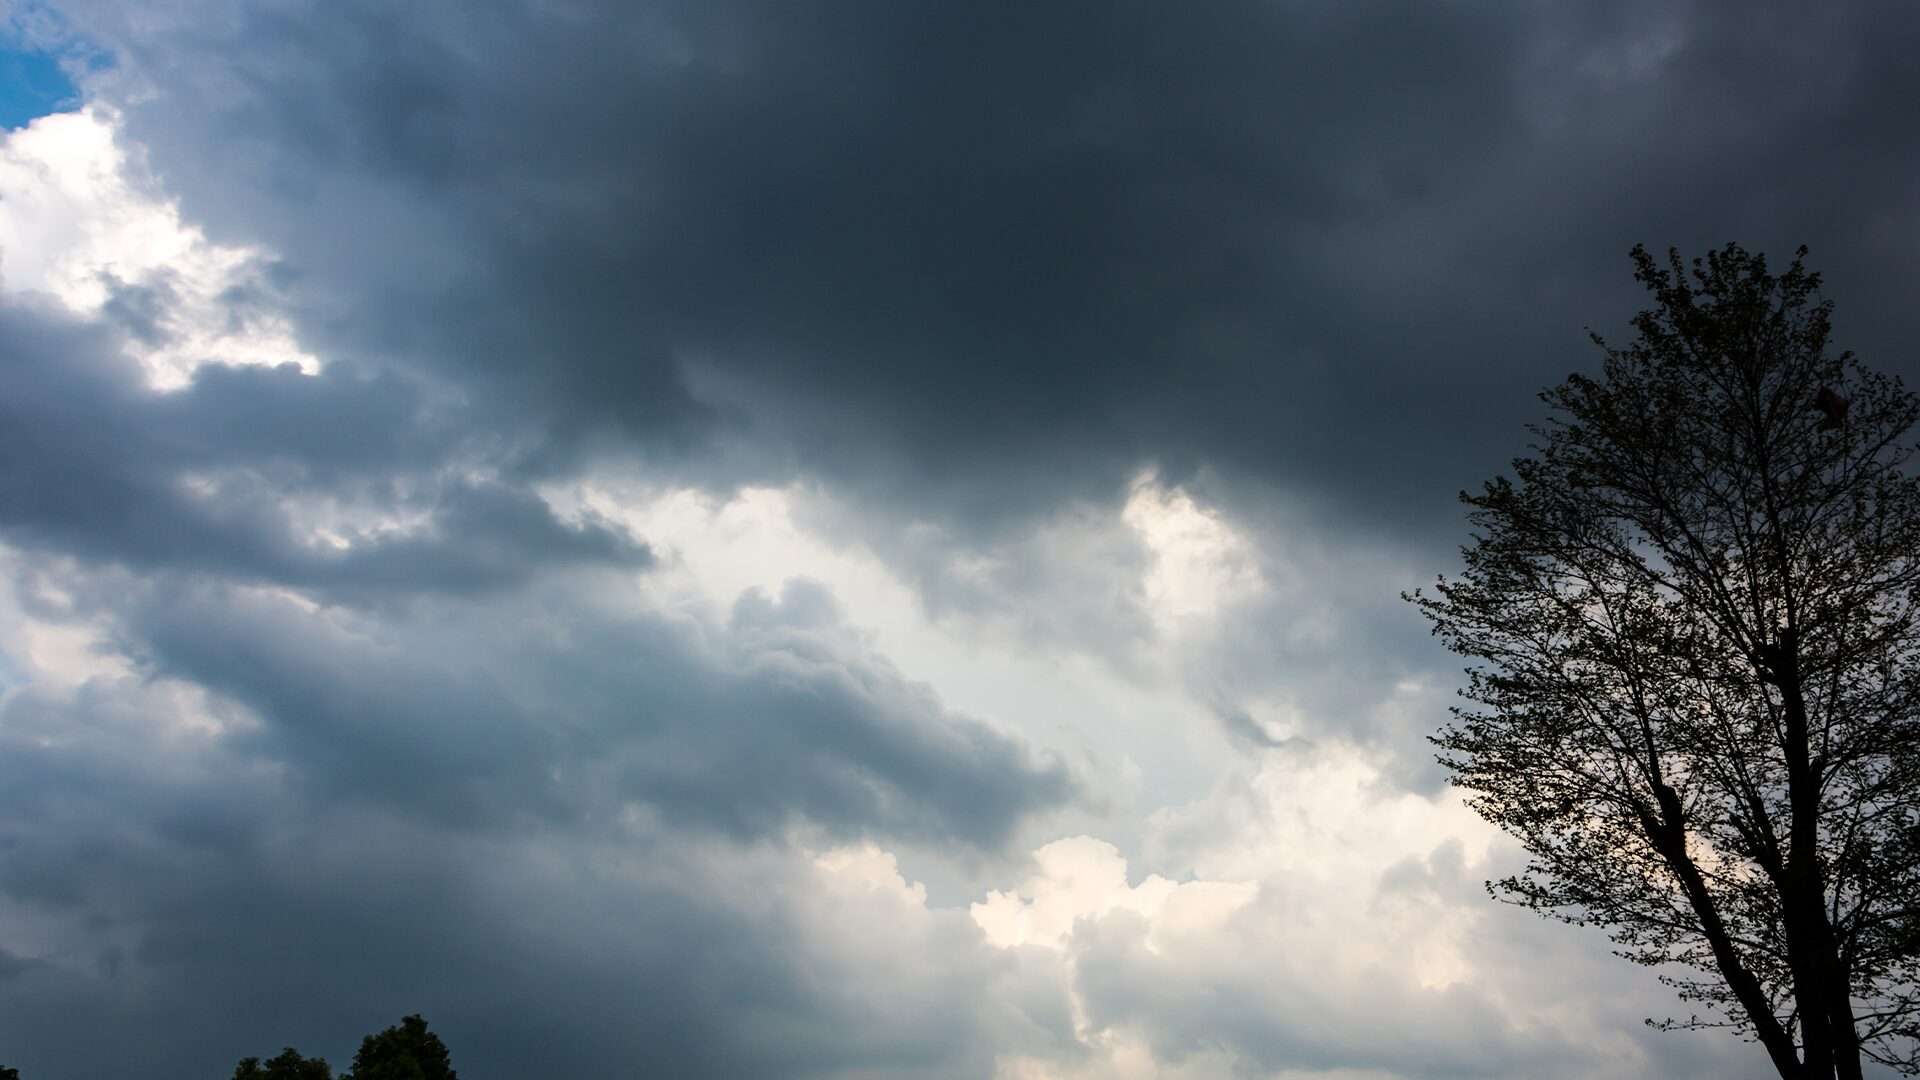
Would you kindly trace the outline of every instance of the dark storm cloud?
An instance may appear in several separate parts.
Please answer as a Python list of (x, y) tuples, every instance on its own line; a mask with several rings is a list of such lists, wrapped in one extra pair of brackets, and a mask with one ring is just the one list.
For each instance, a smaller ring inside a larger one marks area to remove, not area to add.
[(727, 634), (703, 643), (692, 628), (654, 616), (610, 615), (560, 597), (439, 610), (374, 622), (317, 619), (292, 602), (164, 586), (134, 609), (119, 629), (153, 673), (202, 685), (260, 715), (263, 726), (232, 738), (282, 765), (315, 797), (367, 800), (451, 824), (500, 828), (525, 817), (574, 822), (637, 804), (675, 823), (750, 840), (803, 819), (844, 837), (871, 829), (890, 835), (996, 848), (1026, 816), (1067, 801), (1075, 787), (1063, 766), (980, 721), (950, 712), (928, 688), (912, 683), (846, 631), (819, 587), (794, 582), (778, 602), (756, 593), (742, 598)]
[[(1919, 15), (1895, 3), (1776, 4), (1070, 3), (216, 4), (73, 0), (71, 22), (119, 60), (82, 81), (122, 116), (161, 189), (218, 242), (265, 245), (276, 259), (222, 299), (237, 313), (284, 308), (324, 371), (206, 366), (178, 393), (150, 392), (120, 345), (167, 340), (168, 277), (116, 282), (97, 326), (11, 300), (0, 311), (0, 531), (45, 618), (96, 628), (138, 675), (8, 689), (0, 710), (0, 898), (22, 914), (0, 944), (0, 1048), (26, 1048), (33, 1080), (125, 1073), (211, 1077), (286, 1040), (340, 1057), (358, 1034), (417, 1009), (443, 1027), (471, 1075), (989, 1076), (1001, 1051), (1083, 1057), (1062, 982), (1028, 972), (1020, 951), (987, 952), (962, 913), (822, 893), (787, 835), (895, 839), (988, 855), (1082, 790), (1058, 760), (944, 703), (881, 657), (814, 585), (742, 596), (722, 623), (617, 607), (655, 553), (615, 522), (559, 515), (538, 492), (596, 457), (638, 458), (651, 481), (818, 483), (825, 515), (919, 586), (930, 610), (1035, 607), (1030, 652), (1097, 638), (1152, 641), (1140, 539), (1103, 532), (1144, 464), (1237, 515), (1274, 590), (1228, 615), (1216, 655), (1180, 674), (1251, 744), (1274, 739), (1249, 703), (1289, 692), (1305, 729), (1425, 748), (1388, 695), (1426, 640), (1387, 590), (1460, 539), (1453, 493), (1503, 466), (1539, 409), (1534, 390), (1595, 359), (1580, 327), (1613, 330), (1642, 302), (1623, 255), (1631, 244), (1814, 246), (1846, 346), (1913, 373)], [(1126, 915), (1088, 929), (1075, 960), (1092, 1022), (1142, 1034), (1169, 1059), (1222, 1046), (1251, 1067), (1368, 1066), (1418, 1074), (1552, 1071), (1557, 1035), (1518, 1032), (1475, 990), (1381, 990), (1406, 1030), (1384, 1036), (1252, 947), (1206, 971), (1153, 951)], [(1006, 555), (982, 576), (952, 573), (974, 548)]]
[(1637, 305), (1623, 253), (1636, 240), (1694, 250), (1732, 238), (1781, 252), (1808, 241), (1833, 280), (1848, 341), (1887, 350), (1915, 329), (1892, 284), (1920, 270), (1912, 235), (1914, 15), (1902, 5), (1618, 5), (1594, 12), (1526, 4), (923, 5), (730, 3), (446, 9), (331, 4), (118, 27), (114, 4), (89, 7), (86, 22), (158, 96), (128, 108), (129, 123), (197, 219), (276, 247), (323, 299), (306, 324), (340, 351), (404, 357), (508, 395), (564, 447), (606, 430), (678, 455), (745, 424), (750, 475), (819, 471), (918, 514), (981, 530), (1077, 493), (1112, 499), (1144, 459), (1297, 489), (1360, 521), (1426, 525), (1454, 519), (1448, 495), (1505, 462), (1538, 387), (1594, 360), (1579, 328), (1615, 326)]
[[(9, 376), (0, 386), (0, 534), (15, 543), (149, 569), (193, 570), (304, 587), (334, 599), (392, 598), (414, 592), (482, 590), (523, 580), (540, 566), (590, 561), (644, 568), (653, 557), (643, 543), (605, 521), (563, 522), (529, 489), (447, 471), (473, 462), (478, 433), (461, 431), (412, 382), (389, 375), (357, 375), (345, 364), (311, 377), (293, 368), (202, 366), (187, 389), (165, 395), (148, 390), (136, 365), (118, 352), (113, 335), (43, 311), (8, 303), (0, 308), (0, 350), (8, 359)], [(340, 525), (335, 543), (304, 536), (294, 517), (301, 500), (369, 503), (382, 520), (401, 513), (423, 519), (411, 529), (367, 532)]]
[[(101, 1075), (138, 1056), (162, 1076), (225, 1069), (255, 1031), (318, 1033), (333, 1043), (436, 1001), (488, 1067), (593, 1075), (634, 1067), (697, 1077), (871, 1068), (902, 1076), (975, 1076), (1021, 1037), (980, 1034), (1004, 1009), (985, 986), (1008, 971), (960, 912), (927, 917), (937, 930), (868, 953), (806, 938), (838, 914), (810, 909), (805, 861), (779, 839), (795, 828), (825, 840), (904, 837), (996, 856), (1023, 822), (1080, 794), (1064, 765), (983, 721), (957, 714), (870, 649), (820, 588), (797, 582), (776, 598), (750, 593), (719, 628), (603, 605), (655, 562), (644, 541), (593, 515), (562, 521), (529, 484), (529, 422), (428, 373), (333, 356), (324, 371), (204, 365), (180, 391), (154, 392), (120, 346), (162, 338), (172, 294), (162, 282), (114, 288), (102, 323), (85, 323), (30, 298), (0, 303), (0, 534), (30, 615), (91, 630), (142, 676), (93, 678), (75, 690), (10, 684), (0, 712), (0, 899), (34, 915), (8, 924), (0, 1042), (38, 1077)], [(592, 879), (629, 854), (618, 828), (634, 821), (686, 871), (596, 887)], [(544, 851), (577, 876), (522, 896), (519, 911), (485, 907), (462, 888), (507, 889)], [(704, 855), (776, 862), (713, 882)], [(496, 991), (542, 983), (542, 1009)], [(858, 962), (839, 988), (822, 990), (819, 973)], [(659, 982), (660, 971), (690, 971), (701, 987)], [(625, 937), (609, 951), (607, 915), (618, 911)], [(227, 728), (201, 731), (200, 709)]]
[[(120, 648), (155, 674), (183, 679), (255, 710), (266, 722), (252, 738), (315, 790), (402, 804), (437, 820), (498, 824), (523, 814), (566, 818), (635, 800), (671, 817), (745, 837), (776, 831), (797, 816), (850, 835), (866, 827), (993, 848), (1029, 813), (1066, 801), (1074, 791), (1064, 769), (980, 721), (955, 715), (844, 629), (825, 591), (797, 582), (779, 599), (743, 597), (725, 634), (704, 639), (698, 626), (511, 592), (541, 574), (598, 567), (616, 573), (647, 569), (653, 554), (622, 527), (594, 519), (565, 523), (529, 488), (464, 474), (495, 472), (512, 456), (410, 380), (388, 375), (205, 366), (178, 392), (151, 392), (110, 334), (30, 307), (0, 306), (0, 340), (13, 374), (0, 387), (0, 534), (26, 555), (55, 593), (80, 597), (56, 618), (101, 618)], [(407, 529), (328, 523), (345, 546), (302, 536), (302, 505), (362, 504), (378, 517), (419, 516)], [(274, 586), (364, 611), (334, 615), (234, 585)]]
[[(456, 834), (349, 800), (288, 798), (255, 746), (169, 731), (166, 683), (98, 679), (69, 701), (47, 693), (7, 702), (0, 740), (0, 900), (35, 911), (33, 953), (0, 952), (0, 1044), (27, 1075), (55, 1080), (121, 1074), (134, 1059), (148, 1076), (222, 1076), (243, 1052), (274, 1053), (286, 1040), (343, 1065), (360, 1033), (421, 1010), (449, 1040), (462, 1075), (665, 1075), (695, 1077), (817, 1075), (843, 1069), (925, 1078), (984, 1075), (995, 1045), (1019, 1045), (1031, 1020), (999, 994), (1027, 981), (1013, 962), (986, 949), (963, 913), (932, 914), (879, 894), (819, 895), (806, 858), (765, 848), (688, 845), (672, 834), (603, 818), (587, 828)], [(1046, 1002), (1044, 981), (1014, 993)]]
[(963, 912), (932, 913), (887, 897), (822, 898), (806, 857), (777, 838), (794, 827), (826, 841), (874, 835), (997, 849), (1019, 822), (1075, 793), (1065, 769), (979, 721), (957, 715), (863, 647), (822, 588), (795, 582), (777, 598), (748, 593), (720, 629), (601, 607), (608, 581), (518, 593), (429, 597), (401, 611), (313, 610), (278, 593), (207, 583), (205, 574), (93, 572), (27, 559), (20, 595), (66, 595), (65, 607), (36, 614), (95, 623), (141, 674), (94, 677), (73, 690), (29, 685), (0, 698), (0, 903), (33, 915), (10, 923), (0, 974), (0, 1038), (12, 1060), (51, 1080), (115, 1073), (136, 1057), (156, 1076), (217, 1074), (260, 1038), (332, 1051), (406, 1011), (428, 1011), (474, 1075), (808, 1075), (865, 1069), (924, 1078), (984, 1075), (996, 1050), (1044, 1038), (1045, 1009), (1064, 989), (986, 948)]

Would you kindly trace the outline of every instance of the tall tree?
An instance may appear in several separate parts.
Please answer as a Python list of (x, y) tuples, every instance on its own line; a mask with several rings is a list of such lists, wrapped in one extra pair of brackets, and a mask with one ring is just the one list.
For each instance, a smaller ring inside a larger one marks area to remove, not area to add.
[(1463, 497), (1474, 531), (1459, 575), (1413, 597), (1445, 643), (1470, 660), (1464, 705), (1433, 741), (1477, 812), (1518, 838), (1530, 857), (1524, 872), (1488, 885), (1496, 896), (1568, 922), (1606, 926), (1623, 954), (1649, 966), (1705, 1012), (1663, 1027), (1731, 1027), (1762, 1044), (1781, 1077), (1855, 1080), (1865, 1058), (1920, 1075), (1920, 483), (1904, 472), (1920, 403), (1897, 382), (1828, 349), (1831, 308), (1799, 256), (1777, 276), (1761, 256), (1731, 245), (1687, 266), (1671, 251), (1664, 263), (1638, 247), (1631, 257), (1655, 304), (1634, 319), (1637, 340), (1606, 352), (1602, 377), (1574, 376), (1541, 395), (1552, 413), (1512, 472)]

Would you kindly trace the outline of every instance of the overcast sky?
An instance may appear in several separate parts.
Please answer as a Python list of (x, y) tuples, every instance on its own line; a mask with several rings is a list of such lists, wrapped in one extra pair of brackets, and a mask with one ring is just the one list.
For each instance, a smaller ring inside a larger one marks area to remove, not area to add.
[(1875, 368), (1920, 378), (1920, 10), (1907, 3), (1041, 2), (0, 2), (0, 888), (0, 1058), (30, 1080), (211, 1080), (288, 1044), (345, 1066), (362, 1034), (423, 1012), (466, 1077), (989, 1080), (1754, 1076), (1760, 1051), (1724, 1034), (1659, 1034), (1640, 1021), (1681, 1012), (1652, 973), (1610, 957), (1605, 937), (1492, 904), (1481, 885), (1520, 859), (1447, 788), (1424, 737), (1445, 722), (1458, 667), (1397, 595), (1451, 569), (1467, 530), (1454, 498), (1523, 453), (1540, 389), (1599, 361), (1586, 329), (1621, 338), (1642, 301), (1627, 251), (1740, 243), (1785, 263), (1803, 242), (1836, 305), (1836, 340)]

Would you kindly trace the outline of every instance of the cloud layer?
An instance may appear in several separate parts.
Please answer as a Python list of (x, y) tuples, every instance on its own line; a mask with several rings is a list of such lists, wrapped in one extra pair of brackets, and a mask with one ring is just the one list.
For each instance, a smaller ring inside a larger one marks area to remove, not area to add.
[(1537, 389), (1596, 359), (1581, 327), (1611, 331), (1640, 303), (1623, 254), (1634, 243), (1812, 250), (1836, 300), (1842, 345), (1915, 378), (1916, 17), (1892, 2), (1821, 6), (1226, 3), (1198, 11), (1131, 4), (500, 3), (487, 6), (78, 0), (2, 7), (11, 45), (66, 60), (86, 105), (5, 134), (0, 170), (0, 1057), (32, 1080), (127, 1074), (204, 1078), (287, 1044), (343, 1062), (360, 1034), (423, 1011), (468, 1076), (1135, 1078), (1750, 1075), (1750, 1046), (1641, 1028), (1675, 1003), (1596, 939), (1491, 906), (1479, 885), (1516, 856), (1444, 788), (1421, 737), (1442, 721), (1455, 676), (1396, 595), (1445, 569), (1463, 533), (1451, 499), (1520, 451)]

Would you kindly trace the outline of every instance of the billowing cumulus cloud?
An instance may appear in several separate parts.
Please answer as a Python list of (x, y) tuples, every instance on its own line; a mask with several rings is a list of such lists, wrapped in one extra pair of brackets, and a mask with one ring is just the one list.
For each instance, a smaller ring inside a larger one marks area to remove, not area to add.
[(1614, 329), (1638, 302), (1623, 256), (1631, 245), (1810, 247), (1836, 301), (1839, 338), (1872, 365), (1913, 376), (1918, 21), (1900, 4), (1304, 4), (534, 3), (475, 5), (64, 0), (0, 6), (7, 48), (66, 64), (78, 99), (0, 140), (0, 1058), (32, 1080), (214, 1076), (289, 1043), (344, 1063), (361, 1034), (422, 1011), (468, 1076), (915, 1077), (967, 1080), (1749, 1076), (1751, 1047), (1641, 1027), (1676, 1008), (1650, 974), (1607, 957), (1604, 940), (1490, 904), (1481, 886), (1518, 856), (1446, 788), (1422, 738), (1443, 720), (1456, 675), (1397, 596), (1445, 570), (1463, 532), (1451, 499), (1519, 452), (1538, 388), (1595, 359), (1581, 328)]

